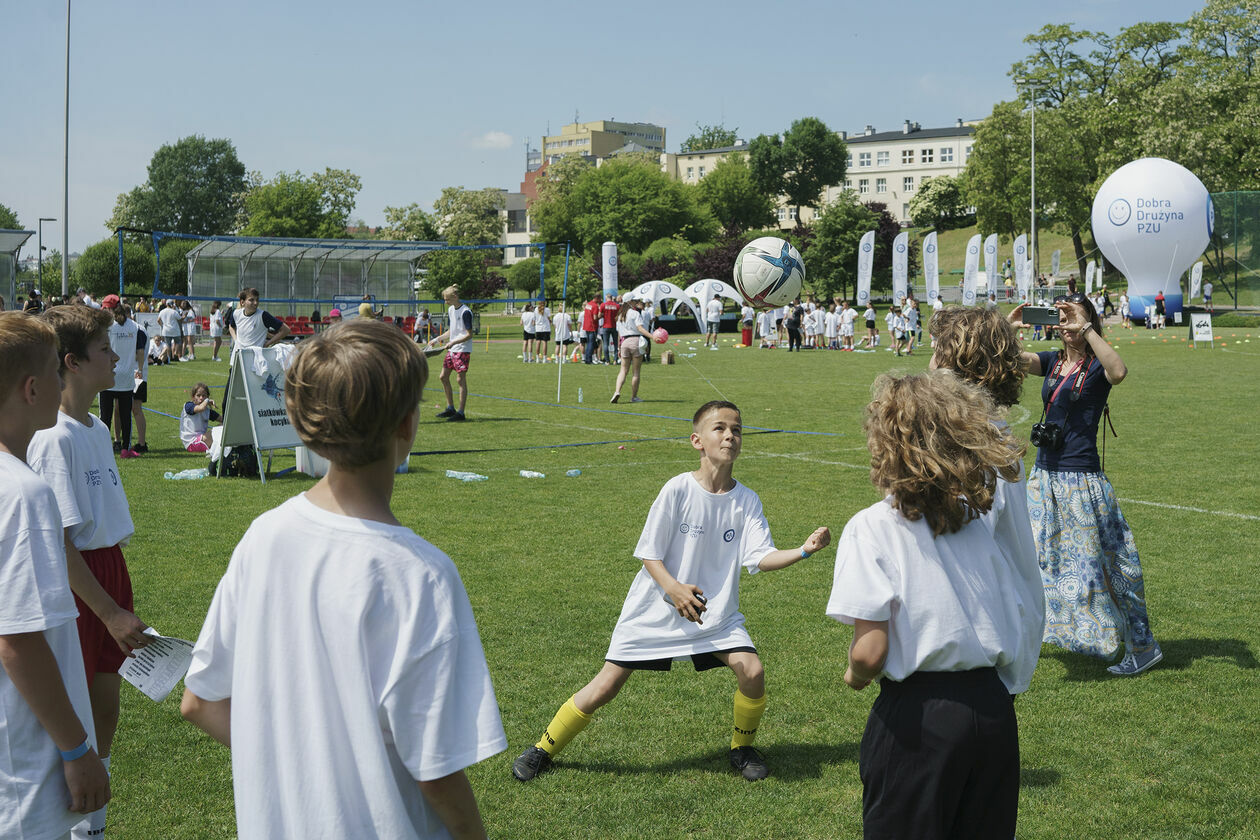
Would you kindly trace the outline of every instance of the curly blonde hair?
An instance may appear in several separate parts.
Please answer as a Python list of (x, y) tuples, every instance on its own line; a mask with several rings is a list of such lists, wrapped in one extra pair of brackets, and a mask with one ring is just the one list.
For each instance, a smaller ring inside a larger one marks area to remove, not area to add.
[(990, 422), (996, 408), (984, 389), (964, 381), (949, 371), (940, 370), (899, 377), (880, 375), (873, 385), (873, 397), (866, 409), (864, 426), (871, 458), (871, 482), (893, 498), (893, 506), (912, 522), (925, 517), (934, 535), (958, 532), (965, 524), (991, 509), (998, 477), (1016, 481), (1024, 447), (1013, 439), (1007, 429)]
[(962, 379), (984, 387), (997, 405), (1006, 408), (1018, 402), (1026, 373), (1022, 358), (1022, 349), (1016, 329), (996, 311), (955, 306), (950, 306), (935, 312), (929, 324), (929, 332), (934, 342), (934, 355), (938, 367), (950, 369)]
[(409, 411), (416, 410), (429, 372), (422, 352), (402, 331), (373, 319), (357, 319), (339, 324), (300, 344), (286, 376), (285, 399), (289, 417), (305, 446), (339, 466), (353, 468), (376, 462), (386, 456), (392, 435)]

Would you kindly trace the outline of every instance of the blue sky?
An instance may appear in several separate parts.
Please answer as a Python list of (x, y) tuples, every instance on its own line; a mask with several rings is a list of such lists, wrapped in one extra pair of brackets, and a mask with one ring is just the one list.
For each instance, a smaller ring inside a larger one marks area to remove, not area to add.
[[(428, 210), (444, 186), (518, 188), (524, 169), (524, 145), (578, 118), (653, 122), (667, 127), (667, 148), (674, 152), (698, 122), (737, 128), (742, 138), (781, 131), (799, 116), (818, 116), (835, 130), (898, 129), (905, 118), (933, 128), (988, 115), (994, 102), (1013, 97), (1008, 68), (1029, 52), (1022, 39), (1047, 23), (1067, 23), (1112, 33), (1140, 20), (1185, 20), (1202, 5), (1188, 0), (1020, 2), (747, 2), (602, 3), (410, 2), (395, 0), (268, 2), (264, 0), (126, 0), (110, 3), (78, 1), (72, 8), (70, 109), (70, 250), (74, 252), (109, 235), (104, 225), (118, 195), (145, 181), (147, 164), (158, 146), (192, 134), (231, 139), (244, 166), (269, 178), (279, 171), (349, 169), (363, 179), (354, 217), (379, 225), (384, 207), (418, 203)], [(0, 199), (31, 230), (39, 216), (62, 217), (62, 157), (65, 78), (65, 4), (55, 0), (4, 0), (5, 45), (0, 58)], [(61, 247), (61, 221), (44, 226), (45, 242)]]

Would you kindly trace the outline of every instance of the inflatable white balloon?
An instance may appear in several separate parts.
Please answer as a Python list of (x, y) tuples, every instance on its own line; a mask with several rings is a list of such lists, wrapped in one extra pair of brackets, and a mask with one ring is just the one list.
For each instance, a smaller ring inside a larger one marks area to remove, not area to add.
[(1179, 278), (1203, 253), (1208, 244), (1213, 227), (1213, 208), (1209, 192), (1194, 174), (1177, 163), (1159, 158), (1143, 158), (1122, 166), (1108, 177), (1096, 195), (1092, 209), (1092, 228), (1095, 241), (1109, 262), (1128, 278), (1131, 315), (1135, 320), (1145, 319), (1147, 306), (1153, 308), (1155, 295), (1162, 291), (1165, 297), (1165, 310), (1169, 323), (1182, 306)]

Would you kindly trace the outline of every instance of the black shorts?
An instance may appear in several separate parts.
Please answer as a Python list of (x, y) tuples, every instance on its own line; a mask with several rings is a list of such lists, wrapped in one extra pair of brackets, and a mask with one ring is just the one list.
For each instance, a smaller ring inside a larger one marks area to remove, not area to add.
[(873, 320), (866, 320), (865, 322), (867, 330), (874, 330), (876, 327), (876, 322)]
[(523, 340), (527, 341), (531, 341), (535, 340), (535, 333), (527, 331), (523, 331)]
[(142, 381), (140, 385), (135, 389), (133, 398), (135, 403), (143, 403), (147, 401), (147, 381)]
[[(726, 666), (715, 654), (719, 653), (750, 652), (756, 654), (755, 648), (747, 646), (741, 646), (722, 651), (693, 654), (691, 658), (694, 668), (697, 672)], [(606, 661), (624, 668), (632, 670), (665, 671), (671, 670), (673, 659), (668, 657), (663, 659), (627, 661), (606, 659)]]
[(567, 345), (571, 345), (575, 343), (575, 340), (571, 337), (557, 342), (567, 346)]
[(551, 332), (538, 332), (534, 334), (535, 341), (536, 340), (544, 342), (549, 342), (551, 337)]

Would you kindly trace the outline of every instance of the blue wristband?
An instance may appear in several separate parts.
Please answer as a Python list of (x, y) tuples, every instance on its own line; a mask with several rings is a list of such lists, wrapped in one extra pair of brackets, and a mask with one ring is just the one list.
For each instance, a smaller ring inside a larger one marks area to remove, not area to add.
[(806, 559), (810, 557), (811, 553), (802, 548), (801, 551), (800, 559)]
[(61, 758), (67, 762), (76, 760), (82, 757), (92, 748), (89, 740), (85, 735), (84, 741), (78, 746), (68, 751), (60, 751)]

